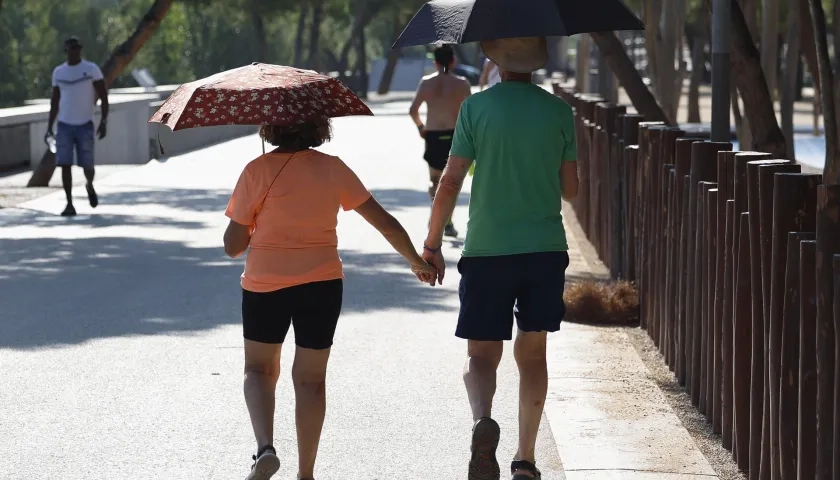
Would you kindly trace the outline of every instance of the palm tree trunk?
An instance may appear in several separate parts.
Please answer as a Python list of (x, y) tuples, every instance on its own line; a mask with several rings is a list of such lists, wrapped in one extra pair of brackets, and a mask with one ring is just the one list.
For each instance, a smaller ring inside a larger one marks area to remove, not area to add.
[[(400, 48), (391, 48), (388, 53), (386, 63), (378, 88), (377, 93), (380, 95), (386, 95), (390, 90), (390, 88), (399, 58), (402, 52)], [(393, 21), (394, 27), (392, 37), (395, 42), (403, 29), (403, 22), (398, 11), (396, 10)]]
[[(749, 144), (742, 145), (742, 149), (749, 149), (769, 153), (779, 158), (783, 158), (787, 152), (785, 139), (776, 117), (774, 105), (761, 65), (760, 56), (751, 36), (744, 14), (737, 0), (731, 0), (731, 54), (733, 79), (744, 103), (745, 117), (749, 124), (752, 140)], [(706, 8), (711, 11), (711, 0), (705, 0)]]
[(175, 0), (155, 0), (151, 7), (139, 22), (133, 34), (124, 42), (115, 49), (103, 65), (102, 70), (106, 87), (110, 86), (114, 81), (130, 63), (144, 45), (157, 29), (165, 17)]
[(794, 140), (794, 105), (796, 94), (796, 85), (799, 71), (800, 49), (800, 39), (798, 31), (802, 22), (799, 15), (800, 11), (798, 2), (789, 0), (787, 34), (787, 50), (785, 58), (785, 69), (781, 94), (781, 107), (782, 129), (787, 141), (787, 158), (795, 159)]
[(296, 68), (302, 66), (303, 58), (304, 37), (306, 26), (306, 21), (309, 10), (309, 2), (302, 2), (300, 8), (295, 40), (295, 46), (293, 64)]
[(777, 85), (779, 32), (779, 0), (762, 0), (762, 7), (761, 61), (767, 82), (768, 87), (771, 97), (775, 97), (776, 85)]
[(320, 41), (321, 23), (322, 23), (325, 11), (325, 0), (315, 0), (315, 1), (311, 23), (309, 43), (309, 49), (307, 62), (307, 68), (312, 70), (319, 71), (320, 69), (319, 45)]
[(256, 60), (263, 63), (267, 62), (268, 49), (264, 24), (261, 12), (253, 5), (251, 7), (251, 15), (252, 27), (253, 27), (257, 51)]
[(834, 76), (831, 65), (828, 48), (826, 22), (824, 9), (820, 0), (809, 0), (811, 12), (811, 17), (816, 41), (820, 80), (823, 115), (825, 129), (826, 149), (826, 157), (823, 175), (826, 184), (833, 184), (840, 183), (840, 151), (838, 151), (838, 139), (836, 105), (834, 98), (835, 93)]
[(589, 34), (598, 47), (600, 53), (627, 93), (636, 110), (648, 121), (662, 121), (669, 125), (675, 125), (674, 121), (668, 117), (645, 84), (626, 52), (622, 43), (613, 32), (600, 32)]

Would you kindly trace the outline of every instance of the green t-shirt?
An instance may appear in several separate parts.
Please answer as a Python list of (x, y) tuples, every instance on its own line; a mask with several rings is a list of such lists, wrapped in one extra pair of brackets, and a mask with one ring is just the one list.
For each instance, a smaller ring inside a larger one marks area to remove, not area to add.
[(493, 256), (568, 250), (561, 212), (561, 194), (560, 167), (563, 162), (578, 160), (572, 109), (566, 102), (535, 85), (521, 82), (503, 82), (467, 99), (461, 107), (451, 150), (451, 155), (475, 160), (475, 171), (472, 186), (467, 236), (463, 255), (468, 257)]

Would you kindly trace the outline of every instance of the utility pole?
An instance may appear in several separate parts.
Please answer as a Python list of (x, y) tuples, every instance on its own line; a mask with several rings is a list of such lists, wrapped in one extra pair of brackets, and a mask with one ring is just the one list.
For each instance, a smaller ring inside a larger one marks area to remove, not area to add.
[[(731, 138), (730, 113), (730, 74), (731, 70), (729, 29), (731, 28), (731, 0), (713, 0), (712, 41), (712, 116), (711, 139), (715, 142), (729, 142)], [(698, 68), (695, 64), (692, 68)]]

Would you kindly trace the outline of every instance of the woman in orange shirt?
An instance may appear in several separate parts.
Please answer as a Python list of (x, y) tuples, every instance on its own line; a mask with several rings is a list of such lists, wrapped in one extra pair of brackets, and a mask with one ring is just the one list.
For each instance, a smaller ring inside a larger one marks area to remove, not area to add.
[(295, 390), (300, 480), (311, 480), (325, 414), (325, 379), (328, 360), (342, 304), (343, 274), (336, 231), (338, 208), (356, 211), (382, 234), (407, 261), (420, 281), (433, 284), (436, 278), (436, 270), (421, 259), (402, 225), (383, 209), (348, 166), (341, 159), (313, 150), (331, 138), (329, 119), (289, 127), (262, 126), (260, 136), (278, 149), (259, 157), (246, 166), (233, 192), (226, 213), (230, 221), (224, 236), (225, 251), (231, 257), (237, 257), (249, 250), (241, 282), (243, 291), (242, 312), (245, 346), (244, 394), (258, 446), (251, 473), (246, 480), (268, 480), (279, 468), (279, 460), (272, 444), (276, 385), (279, 376), (281, 348), (290, 326), (294, 327), (297, 348), (292, 373)]

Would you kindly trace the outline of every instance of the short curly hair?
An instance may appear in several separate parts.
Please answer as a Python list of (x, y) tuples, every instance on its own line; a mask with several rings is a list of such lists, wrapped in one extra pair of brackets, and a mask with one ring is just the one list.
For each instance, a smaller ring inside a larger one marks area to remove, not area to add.
[(299, 151), (320, 146), (332, 139), (332, 129), (330, 119), (318, 119), (296, 125), (287, 126), (273, 125), (263, 125), (260, 127), (259, 134), (264, 141), (274, 146), (291, 151)]

